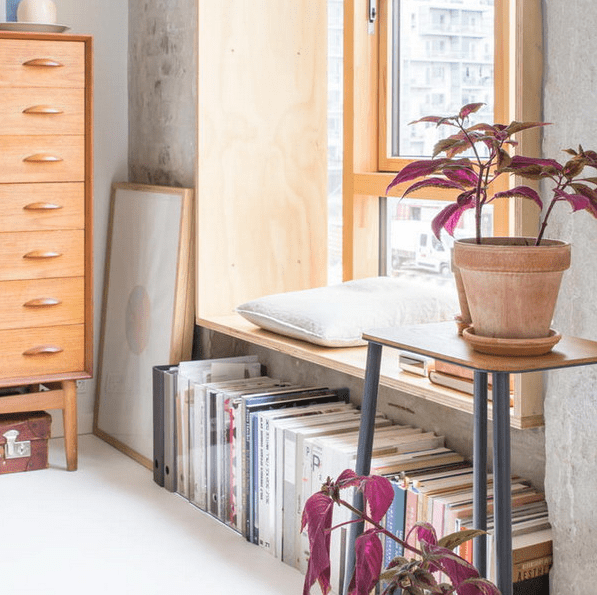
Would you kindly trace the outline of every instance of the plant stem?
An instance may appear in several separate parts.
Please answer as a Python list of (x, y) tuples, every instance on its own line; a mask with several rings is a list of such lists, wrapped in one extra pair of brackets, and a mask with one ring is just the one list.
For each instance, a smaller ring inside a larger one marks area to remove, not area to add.
[[(539, 246), (547, 226), (548, 220), (551, 213), (555, 205), (558, 201), (555, 196), (551, 201), (542, 222), (539, 233), (535, 242), (535, 246)], [(567, 183), (560, 187), (561, 180), (557, 183), (557, 187), (562, 190), (566, 187)]]
[[(460, 120), (456, 120), (457, 124), (467, 139), (474, 153), (479, 167), (479, 171), (476, 191), (475, 212), (475, 229), (476, 243), (481, 244), (481, 193), (484, 171), (483, 163), (477, 150), (474, 142), (468, 133), (468, 132), (464, 126), (464, 119)], [(490, 167), (490, 162), (488, 162), (487, 169), (488, 171)]]
[(354, 507), (347, 502), (341, 499), (336, 499), (337, 503), (346, 507), (354, 514), (358, 516), (362, 520), (374, 526), (380, 532), (394, 540), (405, 548), (411, 551), (416, 555), (423, 556), (422, 552), (413, 546), (409, 545), (407, 542), (402, 540), (392, 533), (376, 522), (363, 512)]

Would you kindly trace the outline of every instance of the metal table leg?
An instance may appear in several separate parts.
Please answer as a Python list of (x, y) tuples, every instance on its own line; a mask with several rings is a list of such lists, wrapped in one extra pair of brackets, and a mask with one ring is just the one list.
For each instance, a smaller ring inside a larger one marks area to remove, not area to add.
[[(487, 384), (487, 373), (475, 370), (474, 375), (474, 432), (473, 455), (473, 481), (474, 487), (473, 510), (473, 528), (486, 531), (487, 527)], [(487, 577), (487, 544), (485, 536), (475, 538), (473, 554), (474, 563), (482, 577)]]
[[(373, 443), (381, 360), (382, 345), (370, 342), (368, 346), (364, 388), (361, 410), (361, 418), (355, 470), (358, 475), (366, 475), (370, 474), (371, 455)], [(340, 592), (347, 593), (352, 576), (355, 562), (354, 553), (354, 543), (356, 538), (363, 530), (363, 522), (352, 524), (349, 528), (349, 533), (347, 541), (347, 549), (344, 584)], [(362, 510), (363, 506), (362, 494), (357, 492), (353, 504), (357, 509)]]
[(493, 429), (494, 515), (494, 527), (496, 566), (497, 587), (502, 595), (512, 595), (512, 545), (511, 522), (511, 459), (510, 436), (510, 407), (509, 374), (493, 372)]

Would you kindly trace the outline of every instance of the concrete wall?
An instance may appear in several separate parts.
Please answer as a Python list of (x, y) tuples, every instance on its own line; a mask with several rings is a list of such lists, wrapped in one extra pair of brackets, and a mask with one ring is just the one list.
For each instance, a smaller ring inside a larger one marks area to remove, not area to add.
[(196, 158), (196, 101), (197, 97), (196, 68), (196, 29), (197, 17), (196, 0), (129, 0), (129, 173), (131, 182), (182, 187), (194, 187)]
[[(93, 35), (94, 48), (94, 293), (95, 313), (94, 320), (95, 367), (97, 371), (97, 357), (99, 341), (105, 253), (111, 186), (112, 182), (127, 180), (128, 122), (127, 48), (128, 6), (120, 0), (61, 0), (57, 3), (57, 22), (72, 27), (68, 33)], [(95, 380), (84, 382), (79, 391), (78, 405), (79, 433), (90, 433), (92, 428), (95, 387)], [(62, 415), (54, 415), (53, 435), (62, 435)]]
[[(550, 373), (545, 402), (546, 472), (546, 493), (555, 534), (554, 543), (555, 550), (551, 592), (555, 594), (584, 595), (595, 592), (597, 579), (595, 553), (597, 547), (597, 419), (597, 366)], [(585, 149), (597, 149), (597, 119), (595, 111), (595, 89), (597, 85), (597, 69), (593, 53), (597, 24), (597, 4), (592, 0), (576, 0), (573, 10), (566, 0), (544, 1), (545, 63), (544, 120), (554, 123), (544, 131), (544, 156), (566, 158), (559, 150), (582, 144)], [(561, 205), (548, 229), (548, 236), (572, 242), (572, 267), (565, 275), (554, 325), (561, 332), (597, 341), (597, 318), (594, 305), (597, 292), (597, 274), (595, 263), (597, 248), (597, 222), (585, 212), (569, 216), (570, 207)]]

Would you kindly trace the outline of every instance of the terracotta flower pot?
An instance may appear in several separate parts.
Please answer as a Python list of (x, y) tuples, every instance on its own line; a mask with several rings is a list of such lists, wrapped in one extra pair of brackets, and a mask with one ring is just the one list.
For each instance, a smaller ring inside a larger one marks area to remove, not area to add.
[(554, 240), (543, 240), (540, 246), (534, 246), (532, 238), (498, 238), (485, 238), (480, 245), (473, 239), (457, 240), (454, 245), (454, 264), (459, 269), (473, 326), (468, 335), (470, 339), (471, 333), (480, 337), (513, 340), (514, 344), (523, 340), (538, 341), (555, 335), (550, 328), (563, 273), (570, 265), (570, 244)]

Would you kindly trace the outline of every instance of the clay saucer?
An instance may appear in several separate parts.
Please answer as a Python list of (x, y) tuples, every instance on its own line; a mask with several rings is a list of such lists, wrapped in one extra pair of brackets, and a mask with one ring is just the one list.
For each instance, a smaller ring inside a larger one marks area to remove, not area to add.
[(467, 341), (475, 351), (482, 353), (493, 355), (510, 356), (532, 356), (543, 355), (550, 352), (561, 338), (561, 334), (554, 329), (550, 329), (548, 337), (529, 339), (513, 339), (486, 337), (475, 334), (474, 327), (470, 326), (463, 330), (463, 339)]

